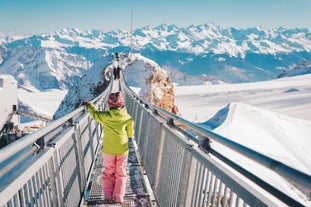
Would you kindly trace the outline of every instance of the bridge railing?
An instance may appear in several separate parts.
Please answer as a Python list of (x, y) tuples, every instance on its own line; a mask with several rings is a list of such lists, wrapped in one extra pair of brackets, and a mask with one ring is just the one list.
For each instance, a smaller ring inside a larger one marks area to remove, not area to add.
[[(16, 141), (0, 150), (0, 198), (0, 206), (43, 206), (47, 207), (52, 206), (79, 206), (82, 199), (89, 175), (99, 146), (101, 136), (103, 132), (102, 127), (91, 118), (88, 113), (84, 113), (84, 109), (81, 107), (57, 120), (54, 121), (45, 127)], [(98, 97), (92, 101), (100, 109), (104, 109), (112, 84), (112, 80), (106, 90)], [(37, 144), (39, 140), (44, 140), (45, 147), (41, 149), (40, 153), (36, 153)]]
[[(279, 191), (234, 163), (211, 148), (208, 140), (212, 139), (241, 152), (253, 160), (265, 166), (270, 166), (272, 170), (287, 178), (294, 183), (298, 184), (302, 189), (310, 190), (310, 177), (286, 166), (229, 141), (223, 137), (141, 100), (127, 86), (121, 79), (123, 93), (126, 99), (126, 107), (135, 120), (135, 137), (143, 163), (158, 202), (162, 206), (298, 206), (303, 206), (301, 203)], [(101, 126), (93, 121), (81, 107), (34, 133), (14, 142), (14, 146), (10, 144), (0, 150), (0, 198), (0, 206), (80, 206), (84, 191), (99, 144), (100, 137), (103, 132)], [(104, 109), (107, 96), (111, 88), (108, 88), (101, 96), (94, 100), (99, 109)], [(47, 146), (39, 153), (29, 156), (20, 156), (29, 154), (37, 146), (36, 142), (43, 138)], [(22, 166), (7, 164), (14, 162), (21, 157), (25, 157)], [(191, 133), (183, 128), (192, 129)], [(180, 128), (177, 123), (182, 124)]]
[(130, 114), (134, 117), (135, 122), (135, 137), (144, 166), (155, 195), (160, 206), (243, 206), (304, 206), (304, 205), (249, 172), (211, 148), (209, 140), (217, 141), (230, 148), (265, 166), (287, 178), (293, 183), (295, 183), (303, 189), (310, 189), (310, 176), (289, 167), (283, 164), (233, 142), (202, 127), (181, 118), (158, 107), (143, 101), (127, 86), (125, 82), (122, 82), (122, 88), (126, 98), (127, 108)]

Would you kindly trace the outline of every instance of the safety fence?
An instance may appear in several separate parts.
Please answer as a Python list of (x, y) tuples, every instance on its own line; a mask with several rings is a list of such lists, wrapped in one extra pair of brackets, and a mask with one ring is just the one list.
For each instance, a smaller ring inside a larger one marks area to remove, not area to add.
[[(97, 123), (81, 107), (57, 120), (53, 121), (45, 127), (24, 137), (5, 147), (0, 150), (0, 206), (42, 206), (46, 207), (65, 206), (71, 207), (75, 206), (79, 206), (82, 200), (86, 186), (96, 155), (100, 142), (103, 131), (101, 126)], [(92, 101), (99, 109), (104, 109), (112, 84), (111, 80), (109, 85), (101, 95)]]
[(233, 142), (198, 125), (183, 119), (158, 107), (141, 100), (124, 82), (122, 82), (128, 110), (135, 120), (135, 137), (144, 167), (157, 200), (160, 206), (170, 207), (177, 206), (193, 207), (228, 206), (301, 206), (305, 205), (287, 195), (246, 170), (240, 166), (211, 148), (210, 140), (219, 142), (225, 146), (230, 148), (286, 178), (307, 193), (310, 192), (311, 177), (243, 146)]

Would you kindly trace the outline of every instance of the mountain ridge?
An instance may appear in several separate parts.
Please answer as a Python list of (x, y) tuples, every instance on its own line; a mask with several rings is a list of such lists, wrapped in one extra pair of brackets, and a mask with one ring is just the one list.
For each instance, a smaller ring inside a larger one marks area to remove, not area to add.
[[(148, 26), (133, 30), (133, 46), (132, 51), (139, 53), (155, 61), (162, 67), (172, 71), (178, 71), (178, 77), (171, 76), (172, 80), (178, 84), (189, 84), (183, 79), (187, 77), (195, 80), (190, 83), (202, 84), (213, 79), (213, 83), (224, 82), (230, 83), (259, 81), (277, 78), (283, 71), (291, 68), (302, 61), (311, 61), (311, 31), (307, 29), (287, 29), (283, 28), (269, 29), (258, 27), (243, 29), (230, 28), (222, 29), (214, 23), (206, 23), (181, 28), (175, 25), (162, 24), (157, 26)], [(19, 85), (31, 86), (34, 90), (59, 89), (67, 89), (101, 58), (106, 57), (116, 52), (131, 52), (131, 33), (126, 31), (116, 30), (107, 32), (97, 29), (87, 31), (65, 28), (58, 31), (22, 37), (18, 36), (8, 36), (0, 35), (0, 73), (8, 73), (17, 78)], [(29, 74), (41, 74), (36, 78), (31, 78)], [(184, 74), (181, 80), (180, 73)], [(39, 80), (40, 76), (44, 80)]]

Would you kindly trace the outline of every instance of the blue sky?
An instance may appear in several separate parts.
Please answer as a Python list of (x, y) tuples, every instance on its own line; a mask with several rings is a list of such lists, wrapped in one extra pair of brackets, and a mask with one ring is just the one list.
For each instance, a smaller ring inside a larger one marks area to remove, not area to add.
[(131, 8), (133, 8), (133, 25), (134, 29), (149, 25), (158, 25), (162, 23), (168, 24), (174, 24), (180, 27), (213, 22), (222, 28), (227, 28), (231, 27), (240, 28), (245, 28), (259, 26), (266, 28), (286, 27), (287, 28), (311, 28), (311, 0), (152, 0), (87, 0), (0, 0), (0, 33), (9, 34), (34, 34), (57, 31), (63, 28), (77, 28), (82, 30), (97, 29), (101, 29), (107, 31), (118, 29), (130, 31), (130, 24)]

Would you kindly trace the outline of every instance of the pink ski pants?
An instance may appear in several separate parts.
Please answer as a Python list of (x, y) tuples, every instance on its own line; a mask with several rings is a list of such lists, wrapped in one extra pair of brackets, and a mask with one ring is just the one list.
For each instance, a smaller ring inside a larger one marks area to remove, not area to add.
[(104, 153), (104, 159), (103, 164), (104, 170), (102, 176), (102, 180), (104, 197), (107, 198), (113, 198), (117, 202), (123, 202), (125, 193), (127, 179), (126, 168), (128, 157), (128, 153), (121, 155), (112, 155)]

